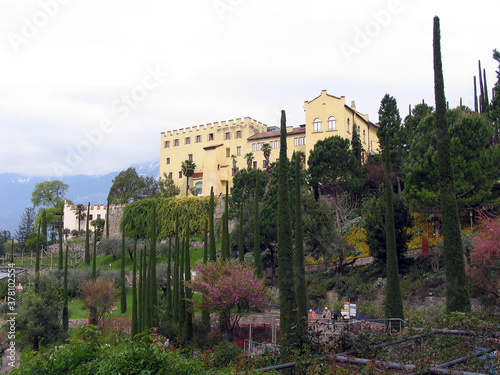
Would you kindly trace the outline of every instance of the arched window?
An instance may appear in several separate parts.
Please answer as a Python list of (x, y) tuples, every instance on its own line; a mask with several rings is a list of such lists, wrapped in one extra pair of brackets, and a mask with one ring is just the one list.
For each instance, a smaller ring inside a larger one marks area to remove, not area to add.
[(363, 130), (362, 141), (364, 143), (366, 143), (366, 137), (365, 130)]
[(202, 192), (203, 182), (201, 181), (197, 182), (196, 181), (195, 188), (196, 192), (196, 196), (202, 196)]
[(313, 123), (313, 132), (321, 132), (321, 126), (322, 124), (320, 119), (318, 118), (316, 118)]
[(336, 120), (334, 116), (330, 116), (328, 120), (328, 130), (331, 131), (336, 130)]

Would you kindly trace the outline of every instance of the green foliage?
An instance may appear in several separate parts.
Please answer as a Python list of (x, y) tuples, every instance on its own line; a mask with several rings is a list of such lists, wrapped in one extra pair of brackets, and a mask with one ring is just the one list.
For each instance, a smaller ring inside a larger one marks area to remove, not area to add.
[(31, 201), (35, 207), (44, 206), (48, 206), (53, 207), (60, 206), (63, 202), (65, 194), (69, 187), (70, 186), (59, 180), (55, 180), (51, 181), (46, 181), (36, 184), (34, 189), (32, 195)]
[[(208, 219), (209, 198), (205, 197), (183, 197), (181, 198), (169, 198), (147, 199), (131, 203), (124, 208), (124, 212), (123, 221), (127, 222), (126, 232), (128, 237), (142, 239), (150, 237), (152, 221), (151, 219), (152, 205), (156, 205), (157, 218), (156, 223), (157, 230), (156, 231), (158, 238), (167, 238), (175, 233), (175, 221), (176, 213), (182, 213), (182, 215), (189, 218), (189, 225), (191, 234), (202, 234), (204, 230), (204, 222)], [(186, 230), (186, 222), (180, 222), (180, 232), (182, 236)]]
[(223, 339), (221, 342), (213, 347), (212, 356), (211, 354), (212, 359), (212, 363), (214, 367), (220, 368), (228, 366), (228, 365), (233, 362), (233, 364), (242, 353), (242, 349), (237, 345), (229, 342)]
[[(370, 201), (368, 211), (364, 219), (364, 228), (366, 232), (366, 242), (370, 250), (370, 255), (374, 257), (378, 263), (385, 266), (386, 258), (386, 244), (385, 221), (385, 216), (384, 212), (385, 206), (385, 199), (383, 194), (377, 199)], [(396, 234), (396, 242), (398, 262), (401, 266), (405, 266), (405, 253), (408, 249), (408, 243), (412, 240), (412, 235), (409, 230), (413, 225), (413, 220), (411, 215), (402, 198), (397, 195), (393, 195), (394, 209), (394, 215)]]
[(164, 173), (159, 182), (159, 190), (160, 188), (159, 196), (163, 198), (167, 198), (174, 197), (180, 194), (180, 187), (176, 186), (171, 176)]
[[(460, 208), (473, 207), (483, 205), (491, 201), (493, 184), (497, 181), (500, 162), (500, 145), (490, 145), (491, 126), (483, 116), (464, 108), (458, 108), (446, 111), (449, 125), (451, 162), (454, 175), (454, 191), (457, 198), (457, 203)], [(415, 130), (414, 139), (407, 164), (404, 169), (407, 176), (405, 183), (404, 195), (413, 208), (421, 210), (440, 207), (439, 198), (440, 191), (438, 181), (439, 177), (437, 143), (436, 116), (434, 112), (422, 120)]]
[(114, 204), (119, 204), (128, 203), (156, 196), (159, 190), (159, 183), (153, 177), (147, 176), (139, 176), (134, 167), (131, 167), (126, 170), (120, 172), (113, 180), (108, 196), (109, 203)]

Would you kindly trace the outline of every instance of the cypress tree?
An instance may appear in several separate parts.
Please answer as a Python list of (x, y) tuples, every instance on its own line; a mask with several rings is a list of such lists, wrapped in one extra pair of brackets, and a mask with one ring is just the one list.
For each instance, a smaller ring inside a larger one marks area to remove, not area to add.
[(225, 206), (225, 212), (224, 231), (225, 231), (224, 235), (226, 239), (224, 250), (226, 254), (226, 259), (230, 259), (231, 258), (230, 249), (230, 244), (229, 223), (229, 183), (226, 183), (226, 187)]
[[(189, 301), (192, 297), (191, 289), (186, 287), (185, 290), (185, 299), (186, 297), (185, 308), (186, 319), (185, 323), (184, 336), (186, 341), (191, 341), (193, 334), (193, 304)], [(190, 258), (189, 239), (190, 235), (189, 230), (189, 220), (187, 226), (186, 242), (185, 263), (185, 281), (190, 283), (191, 279)]]
[(138, 310), (137, 329), (137, 333), (142, 332), (143, 330), (143, 318), (144, 314), (143, 303), (143, 292), (142, 288), (143, 282), (143, 274), (142, 270), (143, 266), (143, 252), (141, 251), (139, 255), (139, 275), (138, 296)]
[(11, 254), (10, 263), (13, 264), (14, 264), (14, 239), (12, 239), (11, 242)]
[(386, 247), (386, 263), (387, 281), (385, 307), (385, 314), (386, 318), (399, 318), (404, 320), (404, 315), (403, 304), (400, 286), (398, 262), (397, 255), (393, 197), (391, 174), (390, 145), (389, 136), (388, 132), (385, 132), (385, 148), (384, 152), (385, 172), (385, 215)]
[(157, 291), (156, 264), (156, 204), (157, 203), (153, 202), (152, 221), (152, 226), (150, 256), (150, 282), (151, 308), (150, 312), (151, 316), (151, 324), (156, 327), (157, 323), (157, 318), (158, 300)]
[(137, 268), (137, 238), (134, 239), (133, 257), (133, 261), (132, 284), (132, 307), (131, 330), (131, 336), (134, 337), (138, 332), (138, 327), (137, 316), (138, 312), (137, 299), (137, 282), (136, 278)]
[(210, 247), (210, 260), (213, 261), (217, 261), (216, 249), (215, 238), (214, 215), (214, 198), (213, 187), (211, 187), (210, 199), (209, 208), (209, 225)]
[[(64, 267), (63, 254), (63, 231), (62, 233), (63, 218), (62, 211), (59, 216), (60, 220), (58, 228), (58, 235), (59, 239), (58, 244), (59, 245), (58, 268), (61, 272), (62, 271)], [(62, 207), (61, 210), (63, 209)]]
[(180, 254), (179, 261), (179, 327), (183, 330), (186, 316), (185, 306), (186, 308), (185, 299), (185, 288), (183, 283), (184, 277), (185, 250), (187, 240), (186, 242), (185, 237), (182, 241)]
[(227, 240), (226, 239), (226, 217), (227, 213), (225, 212), (224, 211), (222, 218), (222, 229), (221, 248), (221, 259), (222, 261), (227, 260), (226, 245)]
[(244, 263), (244, 248), (243, 227), (243, 205), (242, 203), (240, 207), (239, 218), (239, 229), (238, 236), (239, 234), (238, 241), (238, 255), (239, 263), (242, 264)]
[(301, 175), (301, 164), (305, 155), (301, 152), (294, 152), (295, 166), (295, 249), (294, 259), (295, 273), (295, 290), (297, 305), (298, 320), (301, 337), (305, 337), (308, 328), (307, 311), (307, 298), (305, 274), (304, 251), (302, 216), (301, 189), (302, 182)]
[(94, 228), (94, 236), (93, 247), (92, 266), (92, 280), (96, 280), (96, 249), (97, 235), (97, 231), (95, 226)]
[(90, 246), (89, 231), (89, 227), (90, 207), (90, 203), (89, 201), (87, 209), (86, 224), (86, 231), (85, 248), (84, 261), (86, 266), (90, 266)]
[(440, 199), (443, 225), (444, 245), (444, 257), (446, 276), (446, 311), (451, 312), (455, 311), (466, 312), (471, 310), (470, 300), (467, 288), (464, 256), (462, 242), (456, 198), (454, 188), (454, 182), (450, 152), (450, 138), (446, 113), (446, 104), (441, 56), (440, 33), (440, 23), (437, 15), (434, 19), (433, 46), (434, 58), (434, 77), (436, 109), (436, 122), (439, 180), (440, 184)]
[(172, 288), (171, 281), (172, 256), (172, 236), (169, 236), (169, 245), (167, 253), (167, 293), (166, 297), (167, 301), (167, 312), (169, 317), (172, 317), (172, 293), (171, 286)]
[(478, 112), (478, 104), (477, 89), (476, 76), (474, 76), (474, 111), (477, 112)]
[(296, 314), (293, 310), (296, 305), (294, 279), (292, 238), (290, 209), (288, 191), (289, 191), (288, 180), (289, 176), (288, 165), (286, 135), (286, 118), (285, 111), (281, 110), (281, 135), (280, 140), (281, 144), (279, 161), (278, 166), (278, 200), (277, 223), (277, 244), (279, 275), (278, 279), (279, 289), (280, 313), (281, 344), (280, 349), (282, 357), (287, 360), (289, 353), (295, 341), (293, 329), (296, 322)]
[(148, 293), (149, 287), (148, 289), (147, 267), (147, 248), (144, 244), (142, 254), (143, 258), (141, 286), (142, 290), (142, 331), (146, 331), (149, 327), (147, 318), (149, 313)]
[(177, 212), (176, 217), (175, 239), (174, 258), (174, 272), (173, 283), (174, 281), (173, 290), (174, 294), (173, 295), (173, 316), (174, 322), (178, 322), (179, 318), (179, 254), (180, 250), (179, 227), (179, 215)]
[(68, 250), (68, 246), (66, 243), (65, 261), (63, 281), (63, 302), (62, 321), (63, 331), (67, 333), (68, 331), (69, 314), (68, 305)]
[(259, 205), (258, 201), (259, 197), (259, 173), (256, 173), (256, 179), (254, 205), (254, 240), (253, 251), (254, 259), (255, 273), (257, 277), (262, 278), (263, 276), (260, 243), (260, 239), (259, 222), (260, 224), (259, 215)]
[[(208, 260), (208, 220), (205, 221), (204, 249), (203, 259), (203, 263), (206, 264)], [(210, 314), (207, 310), (202, 310), (202, 323), (204, 327), (209, 328), (210, 326)], [(202, 299), (203, 299), (207, 298), (203, 294)]]
[(109, 201), (109, 197), (107, 201), (106, 218), (106, 237), (108, 240), (109, 236), (109, 208), (110, 206)]
[(489, 100), (487, 83), (486, 78), (486, 73), (485, 69), (483, 69), (483, 73), (484, 89), (484, 101), (485, 111), (486, 113), (489, 112)]
[(41, 228), (43, 236), (47, 239), (48, 238), (47, 229), (47, 225), (46, 208), (42, 209), (42, 228)]
[(120, 278), (121, 298), (121, 313), (125, 313), (127, 309), (126, 293), (125, 278), (125, 224), (123, 224), (122, 231), (121, 255), (121, 274)]
[(36, 253), (35, 270), (35, 293), (39, 293), (40, 270), (40, 225), (38, 225), (38, 229)]

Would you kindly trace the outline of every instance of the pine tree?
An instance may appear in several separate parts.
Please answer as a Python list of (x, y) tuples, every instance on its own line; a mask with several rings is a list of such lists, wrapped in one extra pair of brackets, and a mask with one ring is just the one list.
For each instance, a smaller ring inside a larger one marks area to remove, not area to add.
[(63, 281), (63, 302), (62, 321), (63, 331), (67, 333), (69, 325), (68, 326), (69, 321), (68, 298), (68, 252), (69, 254), (68, 248), (68, 244), (66, 244), (65, 261)]
[(446, 104), (441, 56), (440, 33), (440, 23), (437, 15), (434, 19), (433, 46), (434, 58), (434, 78), (436, 109), (436, 125), (438, 145), (438, 164), (440, 188), (440, 199), (442, 216), (444, 240), (444, 253), (446, 276), (446, 308), (448, 312), (458, 311), (463, 312), (470, 311), (471, 307), (467, 286), (464, 257), (456, 198), (454, 191), (454, 181), (450, 155), (450, 136), (448, 130), (448, 124), (446, 112)]
[(89, 227), (90, 207), (90, 203), (89, 201), (87, 209), (86, 224), (86, 231), (85, 248), (84, 261), (86, 266), (90, 266), (90, 246), (89, 231)]
[(280, 140), (281, 144), (278, 168), (278, 186), (277, 237), (278, 241), (277, 246), (279, 274), (278, 280), (279, 288), (280, 312), (281, 346), (281, 354), (284, 359), (289, 358), (290, 351), (295, 341), (293, 329), (296, 323), (296, 313), (293, 311), (296, 305), (295, 294), (293, 256), (291, 221), (288, 191), (288, 180), (289, 176), (287, 152), (286, 134), (286, 118), (285, 111), (281, 110), (281, 135)]
[(121, 298), (121, 313), (125, 313), (127, 309), (126, 293), (125, 278), (125, 224), (123, 224), (122, 229), (122, 233), (121, 254), (121, 274), (120, 278)]
[(259, 215), (259, 202), (258, 204), (259, 196), (259, 172), (256, 175), (256, 181), (254, 199), (254, 245), (253, 251), (254, 259), (255, 273), (257, 277), (262, 278), (263, 276), (262, 263), (261, 256), (260, 241), (259, 222), (260, 224)]
[(134, 337), (138, 332), (138, 327), (137, 316), (138, 312), (137, 299), (137, 281), (136, 277), (137, 267), (137, 238), (134, 239), (133, 258), (132, 284), (132, 307), (131, 330), (131, 336)]
[(209, 210), (209, 222), (210, 250), (210, 261), (217, 261), (216, 249), (215, 238), (214, 217), (214, 198), (213, 187), (211, 187), (210, 199)]

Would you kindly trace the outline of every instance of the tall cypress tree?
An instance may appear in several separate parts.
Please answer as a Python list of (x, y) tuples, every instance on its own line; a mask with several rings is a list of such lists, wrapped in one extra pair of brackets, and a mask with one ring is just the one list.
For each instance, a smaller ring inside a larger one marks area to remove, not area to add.
[[(186, 341), (191, 341), (193, 334), (193, 304), (189, 301), (192, 297), (191, 289), (185, 287), (185, 300), (186, 298), (185, 306), (185, 310), (186, 318), (184, 330), (184, 336)], [(189, 228), (189, 221), (188, 219), (187, 227), (186, 240), (185, 263), (185, 274), (184, 278), (187, 283), (191, 281), (190, 256), (189, 246), (190, 242), (189, 239), (190, 235)]]
[(92, 280), (96, 280), (96, 251), (97, 233), (97, 229), (98, 228), (94, 227), (94, 236), (93, 247), (92, 266)]
[(131, 336), (134, 337), (138, 332), (138, 327), (137, 316), (138, 312), (137, 299), (137, 282), (136, 278), (137, 268), (137, 238), (134, 239), (133, 257), (133, 261), (132, 284), (132, 307), (131, 330)]
[(277, 244), (279, 275), (278, 279), (279, 289), (280, 313), (281, 344), (280, 348), (281, 354), (284, 359), (288, 359), (291, 348), (296, 340), (294, 336), (293, 328), (296, 322), (296, 314), (293, 310), (296, 305), (295, 296), (292, 237), (290, 209), (288, 192), (289, 188), (288, 184), (289, 172), (287, 153), (286, 133), (286, 118), (285, 111), (281, 110), (281, 135), (280, 140), (281, 144), (279, 161), (278, 166), (278, 200), (277, 223)]
[(60, 207), (61, 211), (59, 215), (60, 221), (59, 220), (58, 231), (58, 235), (59, 239), (58, 243), (59, 247), (58, 268), (61, 272), (62, 271), (64, 267), (63, 254), (63, 233), (62, 229), (63, 221), (63, 217), (62, 213), (63, 207)]
[(260, 239), (259, 222), (260, 224), (259, 215), (259, 205), (258, 201), (259, 197), (259, 173), (256, 173), (256, 179), (254, 205), (254, 238), (253, 251), (254, 259), (255, 273), (257, 277), (262, 278), (263, 276), (260, 243)]
[(84, 261), (86, 266), (90, 266), (90, 246), (89, 231), (89, 227), (90, 207), (90, 203), (89, 201), (87, 209), (86, 222), (86, 231), (85, 248)]
[(436, 124), (439, 178), (440, 188), (440, 200), (442, 216), (444, 241), (444, 258), (446, 274), (446, 311), (451, 312), (456, 311), (465, 312), (472, 310), (467, 286), (464, 256), (456, 198), (454, 188), (454, 179), (451, 165), (450, 138), (446, 113), (446, 102), (444, 90), (444, 83), (442, 67), (440, 37), (440, 22), (437, 15), (434, 19), (433, 41), (434, 63), (434, 76), (436, 111)]
[(226, 183), (226, 187), (225, 206), (225, 212), (224, 229), (225, 245), (223, 248), (223, 252), (224, 250), (226, 255), (226, 259), (231, 259), (230, 248), (230, 244), (229, 223), (229, 183)]
[(226, 236), (226, 217), (227, 213), (225, 212), (224, 211), (222, 218), (222, 229), (221, 248), (221, 259), (222, 261), (227, 260), (226, 247), (226, 241), (227, 243)]
[[(205, 241), (204, 242), (204, 246), (203, 263), (206, 264), (208, 260), (208, 220), (206, 220), (205, 223), (205, 229), (204, 233), (205, 233), (204, 237)], [(202, 310), (202, 323), (204, 327), (209, 328), (210, 326), (210, 314), (207, 310)], [(203, 294), (202, 299), (203, 299), (207, 298)]]
[(167, 292), (166, 296), (167, 312), (169, 318), (173, 317), (172, 316), (172, 292), (171, 287), (172, 289), (171, 280), (172, 256), (172, 235), (170, 235), (169, 238), (169, 245), (167, 253)]
[(157, 290), (156, 265), (156, 202), (153, 202), (152, 217), (151, 247), (150, 250), (150, 282), (151, 308), (150, 312), (151, 316), (151, 324), (156, 327), (157, 323), (157, 319), (158, 301)]
[(39, 292), (40, 272), (40, 225), (38, 225), (37, 244), (36, 251), (35, 272), (35, 293)]
[(10, 263), (13, 264), (14, 264), (14, 239), (12, 239), (11, 242), (11, 252)]
[(121, 298), (121, 313), (125, 313), (127, 309), (126, 293), (125, 278), (125, 223), (123, 223), (122, 232), (121, 254), (121, 274), (120, 278)]
[(183, 283), (184, 277), (185, 254), (186, 242), (185, 237), (182, 242), (179, 260), (179, 327), (183, 330), (186, 316), (185, 306), (185, 288)]
[(143, 331), (143, 318), (144, 314), (143, 301), (143, 291), (142, 287), (143, 283), (143, 274), (142, 270), (143, 266), (143, 252), (141, 251), (139, 255), (139, 275), (138, 296), (138, 309), (137, 329), (137, 333), (139, 333)]
[(238, 255), (239, 263), (242, 264), (244, 263), (244, 247), (243, 226), (243, 204), (240, 205), (239, 220), (238, 243)]
[(179, 215), (180, 214), (176, 213), (175, 241), (174, 256), (174, 272), (173, 283), (174, 281), (173, 290), (174, 294), (173, 295), (173, 316), (174, 322), (178, 322), (179, 318), (179, 254), (180, 250), (179, 227)]
[(66, 244), (65, 261), (64, 269), (63, 284), (63, 302), (62, 321), (63, 331), (67, 333), (69, 325), (68, 326), (69, 321), (68, 298), (68, 244)]
[(298, 320), (301, 337), (305, 337), (308, 328), (307, 311), (307, 296), (305, 274), (303, 234), (302, 215), (301, 190), (302, 182), (301, 173), (302, 163), (305, 158), (304, 152), (294, 152), (293, 157), (295, 161), (295, 244), (294, 264), (295, 268), (295, 290), (297, 305)]
[(209, 208), (209, 220), (210, 252), (210, 261), (217, 261), (216, 249), (215, 238), (214, 215), (214, 198), (213, 187), (211, 187), (210, 199)]

